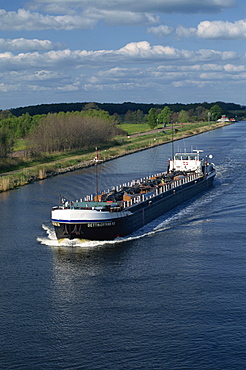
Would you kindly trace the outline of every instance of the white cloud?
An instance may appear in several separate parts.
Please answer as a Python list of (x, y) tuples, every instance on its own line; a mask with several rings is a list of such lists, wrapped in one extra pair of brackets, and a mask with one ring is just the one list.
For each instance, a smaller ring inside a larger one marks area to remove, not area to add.
[(208, 21), (204, 21), (199, 24), (197, 30), (197, 36), (201, 38), (212, 39), (245, 39), (246, 37), (246, 20), (240, 20), (233, 23), (226, 21), (227, 22), (221, 21), (214, 21), (212, 22)]
[(197, 29), (195, 28), (186, 28), (182, 26), (178, 26), (176, 30), (176, 34), (177, 36), (182, 38), (185, 37), (185, 38), (188, 37), (196, 36), (197, 34)]
[(161, 26), (153, 27), (149, 27), (147, 31), (149, 32), (147, 33), (152, 33), (156, 36), (160, 37), (164, 37), (172, 33), (173, 29), (174, 28), (164, 25), (159, 25)]
[[(213, 86), (215, 81), (217, 82), (218, 80), (224, 84), (225, 76), (227, 81), (237, 80), (241, 80), (242, 84), (246, 78), (246, 68), (242, 68), (242, 65), (239, 69), (234, 65), (224, 65), (215, 64), (184, 66), (174, 66), (169, 64), (169, 65), (153, 67), (148, 67), (143, 70), (142, 68), (112, 68), (108, 70), (105, 70), (93, 75), (86, 83), (87, 89), (93, 90), (93, 87), (103, 89), (111, 88), (115, 90), (135, 88), (139, 88), (142, 89), (147, 87), (152, 88), (154, 87), (159, 89), (167, 85), (176, 87), (176, 88), (197, 86), (197, 87), (201, 88), (205, 86)], [(85, 83), (81, 81), (81, 87)]]
[(0, 54), (0, 66), (4, 66), (9, 69), (42, 68), (65, 68), (69, 66), (76, 68), (92, 68), (119, 64), (122, 66), (131, 64), (135, 62), (142, 63), (164, 63), (171, 61), (178, 64), (182, 63), (189, 64), (193, 64), (199, 62), (203, 63), (220, 62), (237, 59), (240, 57), (233, 51), (218, 51), (207, 49), (202, 49), (197, 51), (183, 50), (168, 46), (156, 45), (152, 46), (146, 41), (129, 43), (117, 50), (99, 50), (95, 51), (63, 49), (65, 50), (54, 50), (42, 53), (38, 52), (21, 53), (14, 55), (13, 53), (7, 52)]
[(246, 19), (245, 19), (234, 22), (224, 21), (206, 21), (200, 22), (197, 28), (186, 28), (181, 26), (176, 29), (176, 34), (180, 37), (187, 37), (196, 36), (199, 38), (203, 39), (238, 40), (242, 40), (246, 39)]
[(128, 58), (144, 60), (150, 60), (155, 61), (153, 60), (181, 59), (185, 59), (188, 57), (189, 51), (185, 51), (181, 50), (168, 46), (157, 45), (151, 46), (146, 40), (141, 42), (133, 42), (128, 44), (122, 48), (115, 52), (118, 54), (124, 56)]
[(64, 30), (69, 30), (81, 28), (82, 29), (93, 27), (95, 23), (95, 20), (86, 17), (75, 15), (64, 15), (62, 16), (44, 15), (36, 12), (32, 13), (24, 9), (18, 9), (18, 11), (12, 11), (8, 12), (0, 8), (0, 30), (17, 30), (15, 31), (22, 30), (43, 30), (47, 29)]
[[(49, 29), (62, 30), (85, 29), (94, 27), (99, 20), (103, 20), (109, 24), (125, 25), (134, 24), (150, 25), (159, 23), (159, 15), (166, 13), (187, 13), (218, 12), (236, 5), (236, 0), (140, 0), (59, 0), (33, 0), (27, 4), (29, 10), (23, 9), (19, 9), (16, 11), (6, 11), (0, 8), (0, 30), (44, 30)], [(164, 28), (160, 28), (159, 32), (166, 32)], [(158, 30), (153, 29), (151, 32), (158, 32)]]
[(0, 46), (1, 50), (50, 50), (58, 48), (61, 45), (52, 43), (50, 40), (27, 39), (22, 38), (14, 39), (2, 39), (1, 37), (0, 42)]
[(214, 12), (216, 12), (228, 8), (236, 6), (236, 0), (160, 0), (90, 0), (33, 0), (30, 6), (35, 9), (42, 6), (50, 10), (59, 8), (57, 7), (66, 8), (74, 8), (85, 9), (92, 8), (99, 9), (123, 11), (123, 12), (127, 11), (139, 13), (141, 12), (156, 13), (171, 13), (175, 12), (182, 13)]
[(64, 79), (67, 76), (62, 73), (59, 73), (55, 71), (41, 70), (37, 70), (39, 71), (34, 71), (34, 73), (27, 73), (29, 72), (19, 73), (18, 76), (18, 80), (27, 81), (41, 81), (39, 82), (47, 81), (51, 81), (53, 82), (62, 78)]
[(195, 87), (214, 86), (215, 81), (221, 81), (224, 85), (224, 81), (237, 81), (237, 83), (244, 84), (246, 78), (245, 55), (238, 55), (234, 52), (225, 52), (206, 49), (195, 51), (174, 48), (169, 46), (151, 45), (145, 41), (137, 43), (132, 42), (119, 49), (113, 50), (77, 50), (73, 51), (69, 49), (38, 52), (31, 52), (15, 54), (10, 52), (0, 53), (1, 91), (24, 91), (31, 96), (33, 92), (37, 92), (39, 97), (43, 90), (45, 96), (45, 91), (52, 96), (70, 96), (75, 98), (78, 91), (91, 92), (95, 99), (100, 96), (99, 92), (126, 91), (138, 92), (148, 91), (151, 95), (158, 90), (160, 95), (164, 88)]
[(71, 85), (73, 84), (67, 84), (69, 85), (60, 86), (57, 88), (58, 90), (65, 91), (70, 92), (68, 91), (72, 92), (70, 91), (75, 91), (79, 90), (79, 86)]
[(149, 13), (143, 12), (133, 12), (128, 10), (124, 10), (120, 11), (117, 9), (109, 9), (87, 8), (83, 13), (83, 17), (93, 19), (97, 21), (100, 20), (104, 20), (106, 23), (116, 25), (126, 25), (130, 24), (137, 25), (139, 24), (144, 25), (154, 24), (159, 22), (159, 17), (155, 15)]
[(8, 12), (0, 8), (0, 30), (6, 31), (9, 30), (14, 30), (16, 31), (25, 30), (29, 31), (34, 30), (48, 30), (46, 29), (65, 30), (82, 29), (93, 28), (99, 20), (103, 20), (108, 23), (117, 25), (122, 24), (143, 24), (147, 25), (159, 22), (159, 17), (152, 14), (136, 12), (100, 9), (88, 8), (82, 13), (71, 14), (61, 15), (45, 15), (37, 12), (33, 12), (23, 9), (18, 9), (18, 11), (12, 11)]
[(8, 84), (0, 83), (0, 91), (5, 93), (9, 91), (13, 91), (13, 89), (11, 85), (10, 86), (6, 85)]
[(246, 71), (246, 67), (243, 65), (236, 66), (231, 64), (228, 64), (224, 66), (225, 71), (228, 72), (232, 73), (237, 72), (235, 73), (239, 72), (243, 72)]

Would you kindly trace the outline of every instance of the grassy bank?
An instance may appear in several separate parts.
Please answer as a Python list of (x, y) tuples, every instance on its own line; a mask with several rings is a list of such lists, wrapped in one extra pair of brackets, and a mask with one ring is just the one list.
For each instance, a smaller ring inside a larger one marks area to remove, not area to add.
[[(126, 126), (122, 125), (122, 128), (128, 132), (129, 136), (120, 136), (106, 146), (99, 148), (100, 152), (100, 160), (105, 161), (154, 146), (169, 142), (173, 139), (177, 140), (204, 132), (222, 127), (231, 123), (230, 122), (210, 123), (189, 123), (182, 125), (175, 125), (173, 135), (171, 127), (157, 129), (149, 131), (147, 125), (130, 125)], [(13, 171), (1, 175), (0, 180), (0, 192), (11, 190), (30, 183), (63, 173), (95, 165), (94, 158), (94, 147), (89, 150), (74, 154), (59, 154), (47, 157), (41, 161), (27, 159), (23, 159), (20, 163), (18, 168), (12, 167)]]

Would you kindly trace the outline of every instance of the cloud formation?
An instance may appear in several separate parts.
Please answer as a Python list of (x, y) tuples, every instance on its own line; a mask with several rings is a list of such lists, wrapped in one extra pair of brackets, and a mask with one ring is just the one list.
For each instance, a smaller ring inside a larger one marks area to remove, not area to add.
[(65, 15), (61, 16), (45, 15), (35, 12), (31, 12), (24, 9), (18, 9), (18, 11), (12, 11), (8, 12), (0, 8), (0, 30), (4, 31), (9, 30), (16, 30), (14, 31), (27, 30), (29, 31), (34, 30), (44, 30), (48, 29), (63, 30), (70, 30), (79, 28), (82, 29), (93, 27), (95, 24), (95, 20), (85, 17), (79, 16)]
[[(0, 90), (16, 105), (22, 98), (26, 105), (33, 104), (34, 95), (37, 102), (85, 100), (96, 101), (159, 101), (165, 99), (163, 93), (167, 92), (167, 99), (175, 101), (199, 100), (199, 94), (207, 101), (216, 93), (220, 100), (225, 96), (240, 90), (236, 87), (245, 85), (245, 56), (236, 40), (244, 40), (246, 36), (246, 20), (241, 19), (243, 0), (81, 0), (16, 0), (5, 9), (0, 9), (0, 28), (2, 32), (0, 40), (0, 73), (1, 79)], [(233, 10), (226, 22), (226, 16), (230, 9), (237, 9), (237, 17), (232, 18)], [(238, 5), (241, 1), (240, 12)], [(217, 40), (224, 40), (223, 44)], [(229, 84), (230, 88), (223, 88)]]
[(58, 44), (55, 44), (49, 40), (27, 39), (23, 38), (13, 39), (6, 39), (0, 38), (0, 49), (3, 50), (13, 50), (11, 51), (18, 50), (51, 50), (56, 49), (60, 46), (62, 45)]
[[(153, 25), (159, 23), (159, 14), (174, 13), (195, 13), (206, 12), (211, 13), (235, 6), (235, 0), (206, 0), (202, 1), (198, 0), (120, 0), (54, 0), (34, 0), (29, 3), (29, 10), (23, 9), (19, 9), (16, 11), (7, 11), (0, 8), (0, 30), (45, 30), (49, 29), (62, 30), (85, 29), (94, 27), (98, 21), (103, 20), (109, 24), (132, 24)], [(153, 29), (149, 31), (155, 33), (165, 32), (165, 29)]]
[(235, 22), (223, 21), (206, 21), (200, 22), (197, 28), (186, 28), (181, 26), (177, 28), (176, 33), (179, 37), (187, 37), (196, 36), (201, 39), (236, 40), (242, 40), (246, 39), (246, 19), (242, 19), (244, 20), (239, 20)]
[[(87, 71), (91, 83), (97, 81), (106, 75), (105, 70), (109, 70), (111, 75), (122, 79), (122, 75), (126, 76), (129, 70), (138, 70), (138, 75), (135, 75), (135, 80), (141, 72), (144, 77), (147, 71), (155, 71), (154, 74), (161, 73), (183, 73), (188, 71), (193, 73), (197, 73), (201, 70), (217, 71), (218, 69), (233, 73), (240, 73), (245, 71), (245, 67), (242, 67), (245, 56), (240, 56), (232, 51), (218, 51), (206, 49), (202, 49), (195, 51), (174, 48), (169, 46), (156, 45), (152, 46), (144, 40), (143, 42), (132, 42), (117, 50), (100, 50), (94, 51), (65, 49), (56, 51), (20, 53), (16, 55), (10, 52), (5, 52), (0, 54), (0, 70), (4, 73), (21, 73), (22, 77), (25, 70), (25, 80), (30, 76), (39, 76), (39, 81), (43, 81), (57, 76), (58, 71), (66, 70), (66, 73), (61, 72), (62, 75), (75, 83), (81, 72)], [(141, 64), (141, 67), (132, 67), (133, 63)], [(234, 64), (241, 59), (241, 65)], [(99, 73), (94, 73), (96, 67)], [(60, 80), (59, 85), (65, 81)], [(67, 69), (63, 69), (65, 65)]]
[(98, 9), (100, 10), (126, 12), (127, 11), (137, 13), (145, 13), (143, 12), (152, 13), (181, 13), (218, 12), (224, 9), (236, 6), (236, 0), (160, 0), (108, 0), (33, 0), (30, 7), (34, 8), (45, 7), (46, 10), (67, 8), (90, 9)]
[(147, 31), (149, 33), (151, 33), (155, 35), (156, 36), (160, 37), (164, 37), (172, 33), (173, 31), (173, 27), (170, 27), (166, 25), (159, 25), (161, 26), (153, 27), (149, 27)]
[(198, 25), (197, 32), (197, 36), (201, 38), (212, 39), (245, 39), (246, 37), (246, 20), (240, 20), (233, 23), (228, 21), (224, 22), (225, 21), (212, 21), (214, 22), (206, 21), (202, 22)]
[(219, 62), (223, 61), (236, 59), (238, 57), (234, 51), (219, 51), (204, 49), (194, 51), (179, 49), (169, 46), (156, 45), (152, 46), (146, 41), (140, 42), (132, 42), (117, 50), (98, 50), (94, 51), (82, 50), (72, 50), (68, 49), (60, 50), (54, 50), (43, 53), (34, 52), (32, 53), (22, 53), (15, 55), (13, 53), (7, 52), (0, 54), (0, 66), (7, 66), (8, 69), (13, 68), (39, 68), (43, 67), (58, 68), (65, 65), (76, 68), (82, 67), (91, 68), (107, 66), (114, 64), (129, 65), (134, 62), (141, 63), (163, 63), (172, 61), (174, 64), (181, 61), (187, 64), (198, 62), (205, 63), (213, 61)]

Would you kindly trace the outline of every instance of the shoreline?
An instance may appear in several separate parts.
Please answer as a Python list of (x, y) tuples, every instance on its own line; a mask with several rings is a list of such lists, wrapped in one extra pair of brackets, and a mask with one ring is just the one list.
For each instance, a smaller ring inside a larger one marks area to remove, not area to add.
[[(93, 152), (85, 155), (77, 156), (65, 158), (63, 162), (80, 158), (82, 160), (75, 164), (62, 167), (61, 161), (63, 160), (51, 162), (47, 164), (42, 164), (15, 171), (0, 175), (0, 193), (16, 189), (22, 186), (33, 183), (35, 181), (40, 181), (52, 177), (82, 169), (95, 166), (95, 160), (88, 158), (93, 156)], [(163, 136), (153, 140), (151, 144), (141, 146), (141, 141), (139, 144), (140, 146), (133, 149), (126, 148), (132, 144), (128, 142), (126, 145), (117, 147), (112, 147), (101, 153), (102, 159), (100, 159), (100, 163), (106, 162), (117, 158), (165, 144), (172, 142), (172, 139), (167, 139)], [(173, 138), (173, 141), (177, 141), (184, 138), (195, 136), (200, 134), (227, 126), (236, 122), (217, 122), (212, 124), (203, 126), (198, 129), (194, 129), (194, 132), (190, 133), (185, 131)], [(131, 137), (137, 137), (150, 135), (154, 133), (161, 133), (164, 129), (158, 129), (131, 135)], [(56, 162), (59, 162), (60, 167), (55, 169)], [(115, 150), (119, 153), (114, 154)]]

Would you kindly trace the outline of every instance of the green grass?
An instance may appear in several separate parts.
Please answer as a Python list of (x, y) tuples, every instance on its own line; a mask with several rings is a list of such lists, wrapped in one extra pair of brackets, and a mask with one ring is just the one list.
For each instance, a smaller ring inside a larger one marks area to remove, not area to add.
[(121, 124), (120, 127), (121, 128), (128, 133), (128, 135), (136, 134), (137, 133), (141, 133), (150, 130), (150, 128), (148, 124), (147, 123), (133, 124), (123, 123), (125, 124)]

